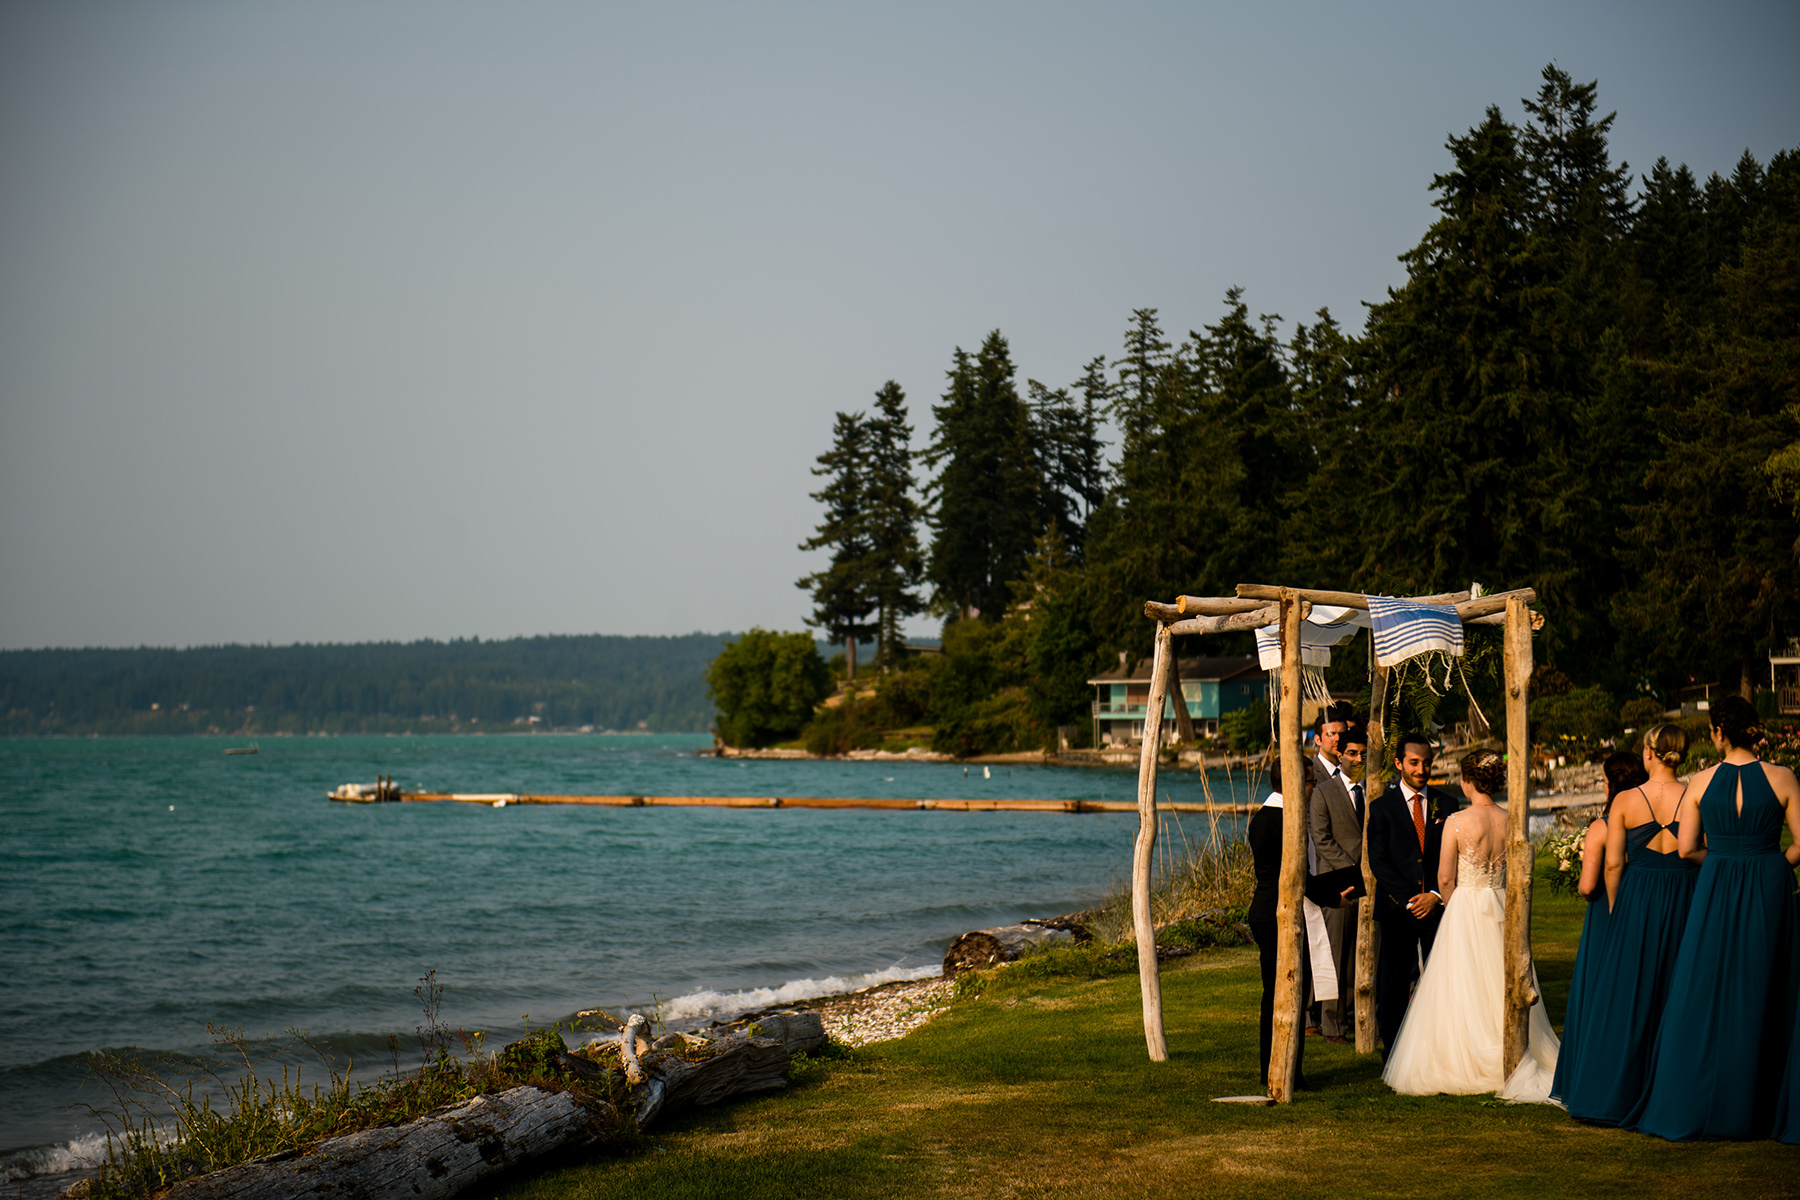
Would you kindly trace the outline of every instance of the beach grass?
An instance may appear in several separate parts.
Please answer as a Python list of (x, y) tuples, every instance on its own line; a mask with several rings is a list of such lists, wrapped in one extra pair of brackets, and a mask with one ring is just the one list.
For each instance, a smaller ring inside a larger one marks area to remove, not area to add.
[[(1308, 1038), (1304, 1071), (1311, 1088), (1290, 1105), (1272, 1108), (1213, 1103), (1214, 1098), (1262, 1091), (1256, 1076), (1257, 952), (1240, 947), (1214, 949), (1165, 966), (1161, 979), (1171, 1059), (1158, 1065), (1146, 1059), (1136, 974), (1073, 951), (1060, 972), (1053, 956), (991, 973), (927, 1025), (905, 1038), (809, 1063), (788, 1091), (684, 1114), (625, 1156), (599, 1158), (513, 1181), (495, 1193), (506, 1200), (627, 1197), (1175, 1197), (1544, 1197), (1800, 1196), (1800, 1151), (1771, 1142), (1678, 1144), (1578, 1123), (1551, 1106), (1508, 1106), (1489, 1097), (1403, 1097), (1381, 1084), (1378, 1059)], [(1533, 945), (1553, 1020), (1564, 1012), (1582, 913), (1580, 900), (1549, 896), (1539, 887)]]

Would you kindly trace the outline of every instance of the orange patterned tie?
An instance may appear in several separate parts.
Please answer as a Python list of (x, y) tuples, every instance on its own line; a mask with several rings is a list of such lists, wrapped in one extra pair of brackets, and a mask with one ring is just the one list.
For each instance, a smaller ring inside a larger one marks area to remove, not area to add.
[(1413, 798), (1414, 821), (1417, 837), (1422, 851), (1425, 845), (1425, 818), (1422, 794), (1415, 794)]

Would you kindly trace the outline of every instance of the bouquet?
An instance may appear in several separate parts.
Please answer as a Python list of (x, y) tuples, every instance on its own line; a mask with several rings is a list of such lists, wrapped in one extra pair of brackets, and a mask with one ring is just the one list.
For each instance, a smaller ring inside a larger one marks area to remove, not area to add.
[(1552, 894), (1573, 895), (1577, 893), (1581, 872), (1581, 859), (1587, 828), (1585, 823), (1580, 827), (1570, 831), (1553, 833), (1540, 844), (1540, 849), (1548, 858), (1546, 874)]

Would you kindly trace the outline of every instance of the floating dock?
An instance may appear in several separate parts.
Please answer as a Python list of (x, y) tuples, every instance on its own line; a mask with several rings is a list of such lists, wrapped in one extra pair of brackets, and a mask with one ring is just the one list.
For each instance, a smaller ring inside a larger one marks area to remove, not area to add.
[[(449, 793), (402, 792), (398, 802), (425, 803), (467, 803), (503, 807), (528, 804), (621, 807), (696, 807), (968, 811), (1001, 811), (1067, 813), (1137, 812), (1136, 801), (1021, 799), (921, 799), (875, 798), (642, 796)], [(1235, 814), (1248, 813), (1252, 806), (1244, 805), (1164, 802), (1157, 807), (1166, 811)]]
[[(518, 793), (465, 793), (405, 792), (387, 785), (380, 789), (347, 785), (328, 795), (332, 801), (348, 803), (460, 803), (502, 808), (517, 805), (570, 805), (612, 807), (703, 807), (824, 810), (851, 809), (982, 812), (991, 811), (1062, 813), (1136, 813), (1137, 802), (1125, 800), (824, 798), (820, 797), (721, 797), (617, 795), (561, 795)], [(1223, 815), (1245, 815), (1255, 810), (1255, 804), (1216, 804), (1162, 800), (1157, 805), (1158, 811)], [(1604, 793), (1532, 797), (1531, 810), (1540, 813), (1604, 802)]]

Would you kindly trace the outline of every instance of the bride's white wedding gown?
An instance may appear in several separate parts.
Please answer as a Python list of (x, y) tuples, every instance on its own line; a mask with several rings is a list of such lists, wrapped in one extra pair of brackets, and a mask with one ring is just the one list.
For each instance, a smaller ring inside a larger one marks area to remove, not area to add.
[(1510, 1079), (1502, 1078), (1503, 1057), (1505, 860), (1484, 863), (1460, 854), (1456, 887), (1447, 905), (1429, 957), (1387, 1061), (1382, 1077), (1396, 1091), (1408, 1094), (1467, 1094), (1499, 1092), (1503, 1098), (1523, 1102), (1548, 1102), (1560, 1045), (1540, 998), (1529, 1014), (1529, 1049)]

